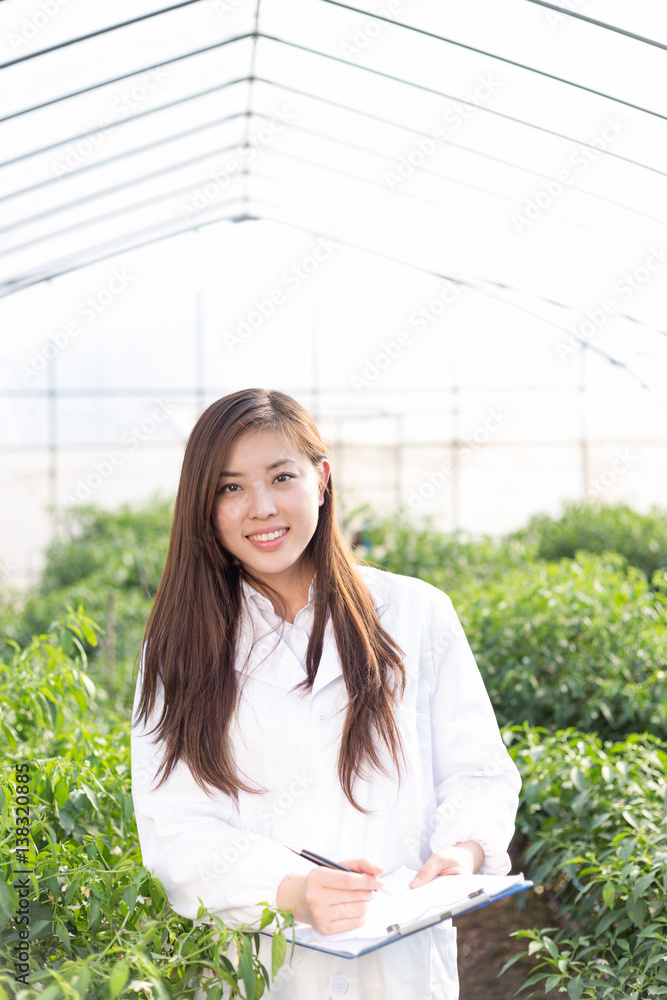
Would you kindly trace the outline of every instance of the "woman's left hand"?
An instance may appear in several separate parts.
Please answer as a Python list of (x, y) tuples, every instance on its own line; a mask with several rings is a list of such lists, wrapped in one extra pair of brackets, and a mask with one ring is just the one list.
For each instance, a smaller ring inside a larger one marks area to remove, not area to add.
[(472, 841), (457, 844), (433, 854), (417, 873), (410, 883), (411, 888), (428, 883), (435, 877), (441, 875), (455, 875), (459, 874), (468, 875), (478, 872), (484, 859), (484, 854), (480, 845)]

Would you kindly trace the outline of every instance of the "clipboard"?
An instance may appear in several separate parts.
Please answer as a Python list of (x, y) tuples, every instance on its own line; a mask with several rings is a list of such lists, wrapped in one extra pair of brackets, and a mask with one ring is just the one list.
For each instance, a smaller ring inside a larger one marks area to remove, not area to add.
[[(430, 888), (428, 905), (423, 913), (411, 919), (387, 923), (384, 933), (363, 937), (364, 928), (345, 934), (321, 935), (305, 924), (295, 924), (295, 945), (348, 959), (356, 958), (382, 948), (449, 919), (453, 919), (533, 887), (533, 883), (521, 874), (514, 876), (441, 876), (421, 889)], [(476, 879), (477, 886), (457, 899), (439, 904), (429, 901), (438, 894), (438, 881), (441, 889), (447, 889), (447, 895), (451, 897), (451, 890), (455, 888), (454, 879), (464, 879), (469, 886)], [(271, 936), (272, 931), (268, 930), (260, 932)], [(419, 893), (420, 889), (407, 890), (412, 893)], [(418, 906), (418, 899), (414, 896), (414, 902)], [(441, 880), (446, 880), (444, 887)]]

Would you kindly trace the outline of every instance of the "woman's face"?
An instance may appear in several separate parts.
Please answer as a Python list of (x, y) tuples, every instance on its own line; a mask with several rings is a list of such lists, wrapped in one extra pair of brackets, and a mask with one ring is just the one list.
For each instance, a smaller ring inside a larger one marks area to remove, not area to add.
[[(315, 531), (330, 471), (329, 461), (323, 460), (323, 479), (304, 453), (294, 449), (280, 432), (265, 429), (244, 433), (231, 448), (220, 477), (212, 511), (212, 518), (222, 543), (245, 567), (284, 596), (290, 596), (301, 582), (299, 578), (302, 566), (298, 563)], [(261, 536), (272, 536), (264, 541)]]

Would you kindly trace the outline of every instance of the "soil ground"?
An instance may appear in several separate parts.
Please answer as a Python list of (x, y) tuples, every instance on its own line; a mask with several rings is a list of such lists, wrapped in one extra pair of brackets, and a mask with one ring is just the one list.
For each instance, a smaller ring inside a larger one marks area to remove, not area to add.
[[(519, 961), (498, 979), (498, 973), (507, 960), (527, 947), (527, 941), (510, 936), (511, 932), (525, 928), (558, 926), (553, 914), (543, 897), (529, 890), (457, 919), (460, 990), (460, 1000), (512, 1000), (534, 968), (534, 963), (525, 959)], [(541, 1000), (563, 1000), (564, 994), (554, 991), (545, 994), (538, 983), (533, 989), (537, 991)], [(519, 994), (519, 998), (527, 997), (532, 992), (530, 988)]]

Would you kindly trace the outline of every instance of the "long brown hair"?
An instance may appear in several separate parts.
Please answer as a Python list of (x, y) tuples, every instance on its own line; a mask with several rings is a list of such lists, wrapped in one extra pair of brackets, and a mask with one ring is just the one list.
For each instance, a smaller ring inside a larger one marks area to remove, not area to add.
[[(164, 744), (160, 785), (182, 758), (201, 787), (212, 786), (237, 799), (239, 791), (259, 792), (240, 779), (232, 756), (229, 729), (240, 695), (235, 672), (238, 627), (242, 614), (242, 577), (257, 585), (221, 542), (211, 516), (220, 471), (237, 439), (250, 430), (270, 429), (281, 433), (321, 471), (326, 448), (310, 415), (296, 400), (281, 392), (254, 388), (231, 393), (209, 406), (196, 422), (186, 446), (165, 567), (145, 631), (143, 684), (136, 722), (149, 717), (155, 703), (158, 678), (163, 682), (164, 702), (161, 716), (153, 730)], [(380, 624), (370, 592), (354, 567), (365, 564), (351, 552), (335, 518), (333, 481), (329, 475), (315, 531), (302, 556), (314, 572), (314, 622), (307, 649), (305, 688), (312, 687), (320, 662), (327, 619), (331, 617), (348, 698), (338, 764), (340, 783), (349, 801), (362, 812), (352, 793), (356, 777), (367, 777), (369, 767), (387, 773), (377, 747), (384, 743), (398, 772), (402, 747), (393, 709), (403, 693), (406, 679), (401, 649)], [(280, 609), (280, 596), (271, 590), (269, 595)]]

